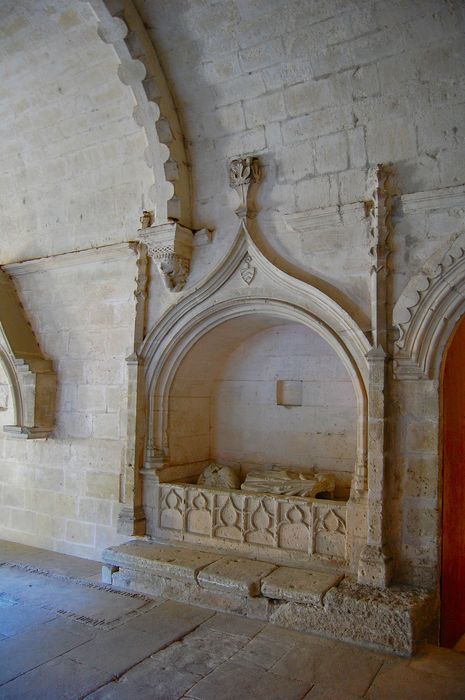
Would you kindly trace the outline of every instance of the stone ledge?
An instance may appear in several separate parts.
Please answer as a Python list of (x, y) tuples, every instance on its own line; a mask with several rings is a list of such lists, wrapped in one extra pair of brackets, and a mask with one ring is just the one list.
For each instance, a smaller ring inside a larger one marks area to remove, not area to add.
[(269, 575), (263, 579), (261, 589), (262, 595), (268, 598), (276, 599), (305, 604), (322, 605), (324, 596), (329, 589), (337, 585), (343, 577), (339, 575), (327, 574), (314, 571), (306, 571), (299, 569), (287, 567), (279, 567)]
[(129, 570), (132, 569), (145, 572), (153, 575), (188, 581), (196, 581), (198, 573), (204, 568), (222, 558), (214, 553), (153, 544), (133, 540), (120, 546), (111, 547), (103, 551), (103, 561), (112, 565)]
[(417, 589), (402, 587), (378, 589), (358, 584), (351, 578), (288, 567), (275, 567), (267, 562), (222, 556), (214, 553), (136, 540), (110, 548), (103, 552), (105, 581), (123, 589), (195, 604), (217, 610), (232, 612), (252, 618), (264, 620), (292, 629), (347, 641), (404, 656), (410, 656), (424, 636), (436, 613), (436, 598), (433, 594)]
[(247, 559), (225, 557), (207, 566), (207, 567), (199, 572), (197, 579), (200, 586), (212, 590), (225, 590), (242, 595), (247, 595), (251, 597), (255, 597), (260, 595), (261, 586), (262, 580), (276, 568), (273, 564)]

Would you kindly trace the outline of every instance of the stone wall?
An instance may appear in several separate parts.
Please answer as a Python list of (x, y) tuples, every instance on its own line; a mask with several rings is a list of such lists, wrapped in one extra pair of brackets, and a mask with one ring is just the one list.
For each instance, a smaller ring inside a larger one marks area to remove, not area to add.
[[(245, 465), (262, 464), (277, 464), (307, 470), (315, 469), (353, 473), (356, 456), (356, 439), (357, 409), (355, 396), (351, 381), (341, 361), (329, 345), (312, 331), (295, 323), (264, 331), (249, 338), (232, 352), (214, 384), (210, 416), (211, 456), (220, 463)], [(279, 381), (297, 383), (292, 387), (277, 387)]]
[[(393, 162), (401, 195), (396, 202), (390, 264), (390, 308), (397, 302), (400, 321), (407, 321), (426, 277), (464, 232), (465, 187), (463, 3), (458, 0), (367, 0), (223, 0), (135, 1), (168, 80), (187, 142), (192, 171), (194, 228), (214, 228), (213, 243), (195, 248), (187, 291), (202, 283), (229, 250), (237, 231), (236, 198), (228, 183), (228, 160), (240, 154), (256, 152), (264, 165), (255, 238), (280, 268), (324, 290), (351, 314), (365, 331), (370, 331), (370, 289), (369, 226), (363, 202), (372, 196), (367, 187), (367, 168), (381, 162)], [(67, 252), (133, 240), (142, 210), (149, 207), (153, 175), (146, 163), (146, 134), (133, 118), (136, 88), (118, 81), (119, 57), (98, 37), (95, 12), (87, 2), (7, 2), (1, 7), (0, 169), (1, 265), (55, 254), (66, 264), (29, 268), (27, 275), (10, 265), (23, 304), (43, 351), (51, 357), (58, 375), (58, 411), (55, 437), (40, 443), (1, 438), (1, 536), (97, 558), (105, 544), (118, 541), (116, 526), (120, 495), (119, 475), (126, 458), (126, 356), (133, 352), (135, 258), (131, 253), (103, 264), (96, 251), (78, 265), (68, 265)], [(400, 580), (430, 585), (437, 583), (440, 539), (439, 362), (430, 375), (391, 384), (387, 497), (389, 533)], [(177, 298), (166, 291), (153, 268), (145, 327), (151, 329)], [(127, 42), (138, 50), (137, 36), (131, 35)]]
[[(52, 440), (30, 441), (10, 438), (0, 432), (0, 537), (98, 559), (104, 546), (121, 540), (115, 533), (120, 504), (120, 476), (126, 456), (127, 406), (127, 375), (125, 358), (133, 351), (135, 257), (127, 245), (114, 249), (111, 244), (133, 239), (141, 211), (148, 206), (148, 191), (153, 181), (144, 159), (145, 135), (133, 119), (134, 95), (117, 77), (119, 62), (112, 48), (104, 44), (97, 35), (97, 19), (88, 2), (39, 2), (19, 3), (7, 1), (1, 7), (2, 85), (0, 97), (1, 128), (0, 135), (1, 264), (14, 263), (9, 271), (42, 350), (52, 359), (58, 378), (56, 426)], [(41, 257), (37, 263), (15, 264)]]
[[(332, 224), (333, 246), (320, 252), (329, 231), (294, 229), (295, 213), (347, 204), (366, 199), (366, 167), (381, 162), (394, 162), (401, 192), (412, 193), (462, 184), (465, 180), (464, 81), (464, 6), (460, 0), (399, 0), (387, 3), (382, 0), (289, 0), (230, 0), (219, 3), (211, 0), (153, 3), (136, 0), (173, 87), (189, 144), (193, 169), (197, 225), (217, 228), (216, 246), (197, 252), (203, 263), (218, 261), (227, 248), (235, 222), (233, 211), (234, 196), (227, 188), (227, 160), (240, 153), (260, 153), (267, 166), (260, 197), (262, 212), (258, 223), (273, 252), (344, 291), (348, 305), (368, 306), (368, 267), (361, 227), (338, 230)], [(410, 275), (417, 271), (425, 255), (445, 244), (463, 225), (451, 216), (403, 216), (401, 210), (396, 251), (396, 275)], [(191, 283), (202, 277), (203, 264), (195, 267)]]
[[(396, 3), (293, 0), (289, 2), (256, 0), (212, 2), (161, 3), (155, 11), (149, 2), (136, 2), (157, 48), (164, 68), (173, 85), (189, 144), (194, 177), (196, 223), (216, 229), (215, 245), (196, 251), (190, 286), (201, 280), (205, 267), (216, 264), (228, 248), (237, 224), (234, 216), (235, 194), (227, 188), (227, 162), (239, 153), (258, 153), (265, 165), (265, 177), (260, 189), (258, 227), (262, 242), (282, 268), (293, 271), (330, 290), (365, 327), (369, 327), (369, 280), (368, 233), (362, 210), (356, 203), (368, 199), (367, 168), (381, 162), (393, 162), (402, 198), (396, 203), (391, 258), (390, 294), (392, 306), (410, 284), (410, 303), (417, 303), (418, 276), (424, 268), (431, 271), (464, 230), (465, 132), (463, 127), (465, 102), (463, 35), (465, 23), (463, 2), (400, 0)], [(437, 582), (440, 544), (440, 414), (439, 373), (436, 367), (434, 378), (392, 386), (388, 504), (388, 520), (398, 579), (428, 585)]]
[(110, 256), (108, 252), (78, 253), (16, 266), (14, 271), (18, 290), (46, 354), (53, 358), (58, 380), (56, 426), (52, 438), (45, 440), (14, 439), (0, 432), (0, 496), (1, 500), (0, 537), (98, 559), (102, 548), (120, 540), (116, 535), (116, 523), (120, 507), (120, 475), (125, 458), (127, 422), (127, 376), (125, 358), (130, 354), (134, 328), (134, 290), (135, 254), (126, 246), (120, 246)]
[(145, 139), (143, 131), (135, 122), (132, 115), (135, 103), (131, 90), (120, 82), (117, 75), (118, 61), (112, 48), (105, 45), (97, 36), (97, 21), (88, 3), (68, 0), (45, 3), (29, 0), (19, 3), (8, 0), (1, 7), (2, 72), (0, 146), (1, 264), (131, 239), (142, 208), (147, 208), (151, 173), (144, 160)]

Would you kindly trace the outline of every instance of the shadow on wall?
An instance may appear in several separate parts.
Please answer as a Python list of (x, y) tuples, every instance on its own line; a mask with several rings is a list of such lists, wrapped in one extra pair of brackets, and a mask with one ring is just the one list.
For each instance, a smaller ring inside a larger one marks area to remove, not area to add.
[[(276, 319), (257, 318), (241, 318), (222, 324), (199, 341), (185, 358), (176, 375), (170, 397), (169, 428), (170, 461), (173, 465), (211, 460), (237, 467), (246, 472), (253, 467), (273, 464), (297, 468), (301, 471), (317, 470), (336, 472), (338, 476), (339, 494), (347, 497), (356, 457), (357, 401), (350, 377), (335, 351), (316, 332), (297, 323), (277, 324)], [(283, 389), (297, 394), (288, 399), (282, 396)]]

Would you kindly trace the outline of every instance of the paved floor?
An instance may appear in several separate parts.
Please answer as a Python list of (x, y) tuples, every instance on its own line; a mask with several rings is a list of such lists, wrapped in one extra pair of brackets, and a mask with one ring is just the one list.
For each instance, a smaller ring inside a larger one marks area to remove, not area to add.
[(182, 698), (209, 700), (351, 700), (358, 698), (373, 700), (465, 700), (465, 655), (426, 645), (415, 658), (409, 660), (397, 658), (314, 636), (289, 631), (257, 621), (210, 611), (194, 606), (108, 590), (98, 584), (101, 567), (94, 562), (0, 541), (0, 698), (61, 700), (83, 698), (95, 700), (125, 699), (175, 700)]

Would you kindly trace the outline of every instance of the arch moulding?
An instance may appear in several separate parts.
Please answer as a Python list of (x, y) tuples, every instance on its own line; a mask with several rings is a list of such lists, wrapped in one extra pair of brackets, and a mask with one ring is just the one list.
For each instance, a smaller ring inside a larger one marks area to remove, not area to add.
[(168, 426), (171, 390), (178, 370), (190, 351), (199, 340), (229, 321), (256, 317), (271, 326), (290, 322), (302, 324), (320, 335), (337, 354), (352, 381), (357, 403), (356, 429), (357, 435), (357, 451), (352, 481), (351, 500), (333, 512), (341, 532), (345, 531), (344, 560), (349, 568), (355, 572), (360, 551), (366, 543), (368, 436), (368, 409), (369, 355), (372, 347), (364, 333), (346, 310), (319, 289), (287, 274), (270, 262), (255, 244), (244, 222), (228, 255), (203, 283), (180, 294), (176, 303), (162, 316), (143, 342), (138, 353), (143, 368), (143, 388), (145, 410), (138, 413), (139, 433), (144, 436), (145, 450), (143, 463), (135, 479), (140, 483), (136, 491), (140, 493), (148, 534), (163, 537), (164, 533), (156, 530), (160, 519), (157, 509), (166, 497), (165, 490), (173, 483), (191, 480), (201, 466), (171, 463)]
[(465, 247), (456, 245), (444, 255), (440, 263), (431, 271), (427, 271), (426, 267), (418, 279), (413, 304), (410, 291), (406, 290), (398, 301), (394, 310), (394, 320), (398, 316), (407, 316), (407, 320), (398, 322), (399, 339), (396, 343), (394, 355), (394, 370), (396, 379), (438, 379), (440, 375), (442, 358), (448, 342), (460, 319), (465, 314)]
[[(289, 321), (305, 325), (323, 337), (338, 355), (351, 378), (357, 398), (360, 420), (358, 449), (360, 459), (365, 459), (368, 367), (366, 357), (371, 347), (365, 335), (345, 310), (333, 300), (315, 287), (287, 275), (267, 260), (254, 243), (245, 226), (241, 225), (238, 237), (229, 256), (203, 284), (186, 293), (175, 306), (171, 307), (144, 341), (140, 354), (145, 367), (145, 387), (147, 407), (147, 436), (153, 447), (167, 456), (166, 427), (170, 389), (177, 370), (189, 351), (200, 338), (223, 323), (242, 316), (254, 315), (276, 318), (277, 322)], [(251, 283), (246, 283), (241, 273), (250, 269), (253, 264), (254, 275)]]

